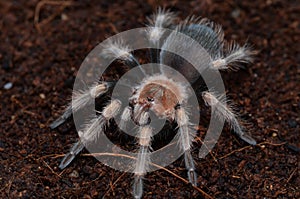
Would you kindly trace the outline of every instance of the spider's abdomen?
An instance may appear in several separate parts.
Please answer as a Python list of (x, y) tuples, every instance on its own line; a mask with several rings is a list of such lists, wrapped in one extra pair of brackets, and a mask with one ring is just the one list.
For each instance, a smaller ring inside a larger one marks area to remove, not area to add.
[(181, 32), (187, 35), (198, 42), (204, 49), (208, 51), (209, 54), (213, 57), (217, 56), (221, 53), (222, 47), (222, 40), (212, 28), (205, 25), (199, 24), (191, 24), (187, 26), (187, 27), (180, 31)]
[[(203, 48), (198, 50), (205, 61), (207, 59), (210, 61), (217, 57), (221, 57), (223, 46), (223, 36), (218, 29), (205, 24), (195, 24), (193, 23), (188, 25), (183, 26), (177, 29), (169, 35), (162, 47), (162, 50), (160, 54), (160, 59), (162, 64), (169, 66), (176, 70), (186, 78), (190, 83), (194, 83), (200, 76), (199, 70), (204, 70), (209, 66), (209, 62), (203, 64), (198, 67), (198, 71), (188, 60), (186, 60), (182, 57), (163, 49), (175, 49), (179, 52), (189, 52), (194, 46), (199, 45)], [(186, 36), (181, 36), (178, 32), (183, 34)], [(190, 56), (192, 60), (194, 56)], [(180, 42), (177, 41), (180, 40)]]

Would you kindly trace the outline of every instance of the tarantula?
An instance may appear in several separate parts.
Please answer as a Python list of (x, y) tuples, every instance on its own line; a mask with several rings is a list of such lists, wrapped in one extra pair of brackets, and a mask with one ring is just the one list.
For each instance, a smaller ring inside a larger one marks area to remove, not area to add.
[[(119, 115), (123, 124), (131, 120), (139, 126), (137, 139), (139, 144), (138, 155), (133, 166), (134, 168), (134, 177), (133, 194), (135, 198), (141, 198), (143, 193), (143, 176), (147, 173), (150, 162), (149, 153), (151, 150), (151, 141), (153, 137), (153, 129), (150, 124), (150, 118), (149, 113), (152, 112), (159, 118), (163, 118), (177, 126), (173, 131), (177, 132), (178, 140), (178, 146), (183, 151), (188, 178), (191, 184), (197, 186), (197, 177), (191, 150), (194, 135), (191, 130), (190, 116), (186, 108), (189, 96), (187, 85), (175, 78), (166, 74), (165, 68), (157, 66), (157, 72), (150, 75), (141, 70), (144, 75), (144, 79), (132, 89), (131, 97), (128, 99), (130, 104), (123, 109), (121, 101), (117, 99), (113, 99), (103, 108), (101, 113), (94, 119), (88, 122), (86, 126), (79, 134), (81, 138), (64, 157), (59, 166), (60, 169), (64, 169), (83, 149), (85, 145), (97, 138), (97, 134), (103, 133), (105, 125), (110, 123), (110, 120)], [(210, 61), (204, 70), (215, 70), (238, 69), (242, 64), (252, 62), (252, 57), (254, 53), (247, 45), (241, 46), (233, 42), (228, 43), (224, 39), (222, 28), (209, 20), (204, 18), (189, 17), (183, 21), (178, 23), (176, 15), (168, 10), (158, 9), (158, 12), (149, 19), (149, 28), (146, 35), (153, 44), (162, 44), (162, 50), (154, 49), (150, 49), (151, 61), (153, 62), (169, 66), (178, 71), (188, 80), (191, 85), (196, 86), (200, 76), (195, 69), (191, 67), (180, 57), (163, 50), (165, 46), (172, 46), (181, 50), (189, 50), (189, 43), (183, 43), (178, 46), (174, 39), (173, 34), (181, 33), (189, 37), (200, 44), (210, 57)], [(215, 93), (208, 91), (207, 88), (201, 90), (201, 96), (207, 106), (210, 106), (219, 119), (226, 120), (231, 126), (234, 132), (242, 139), (252, 145), (256, 145), (256, 141), (248, 134), (240, 123), (238, 118), (224, 99)], [(114, 88), (116, 82), (108, 82), (102, 81), (86, 91), (78, 94), (73, 98), (73, 102), (68, 106), (63, 114), (49, 126), (53, 129), (65, 122), (72, 114), (72, 113), (84, 108), (90, 102), (105, 95)], [(140, 63), (130, 51), (128, 47), (121, 42), (113, 42), (106, 46), (102, 56), (107, 57), (112, 57), (131, 68), (140, 67)], [(161, 42), (164, 33), (164, 28), (174, 31)]]

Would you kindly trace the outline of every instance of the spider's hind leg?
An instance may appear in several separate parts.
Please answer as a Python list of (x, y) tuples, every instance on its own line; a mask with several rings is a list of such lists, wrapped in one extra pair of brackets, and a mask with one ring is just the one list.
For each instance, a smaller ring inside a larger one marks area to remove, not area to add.
[(248, 134), (245, 132), (243, 128), (240, 124), (237, 118), (237, 117), (231, 109), (230, 107), (226, 106), (226, 103), (221, 98), (217, 99), (219, 98), (213, 94), (209, 92), (206, 91), (202, 93), (202, 96), (206, 104), (212, 107), (213, 111), (217, 114), (218, 117), (223, 118), (228, 122), (235, 133), (242, 139), (248, 143), (252, 145), (256, 145), (256, 141)]
[(86, 105), (92, 102), (95, 98), (99, 97), (107, 92), (108, 90), (114, 83), (110, 82), (102, 82), (100, 83), (95, 85), (90, 89), (86, 90), (76, 94), (75, 97), (72, 102), (68, 106), (60, 117), (50, 124), (50, 128), (53, 129), (54, 129), (62, 124), (72, 115), (72, 111), (76, 111), (82, 108)]
[(214, 59), (212, 63), (212, 68), (218, 70), (222, 70), (226, 69), (237, 70), (243, 66), (241, 64), (246, 63), (244, 64), (251, 63), (253, 60), (253, 56), (258, 52), (251, 50), (251, 48), (246, 45), (242, 46), (240, 46), (234, 42), (230, 42), (227, 46), (225, 50), (225, 53), (219, 57)]

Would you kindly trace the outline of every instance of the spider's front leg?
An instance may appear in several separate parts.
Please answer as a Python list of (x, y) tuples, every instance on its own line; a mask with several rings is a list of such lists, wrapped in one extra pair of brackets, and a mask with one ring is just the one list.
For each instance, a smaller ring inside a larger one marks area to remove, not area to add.
[(120, 125), (120, 129), (122, 130), (126, 130), (127, 124), (130, 121), (132, 112), (132, 108), (128, 106), (126, 107), (125, 107), (121, 115)]
[(213, 94), (209, 92), (206, 91), (202, 93), (202, 96), (206, 104), (207, 105), (211, 106), (213, 111), (214, 111), (219, 118), (223, 118), (228, 122), (235, 133), (242, 139), (248, 143), (252, 145), (256, 145), (256, 141), (248, 134), (244, 131), (243, 127), (240, 125), (236, 115), (233, 112), (230, 107), (226, 106), (226, 104), (222, 98), (219, 98)]
[(193, 158), (191, 154), (191, 149), (194, 136), (189, 126), (189, 118), (187, 113), (181, 106), (177, 106), (179, 107), (176, 107), (175, 119), (178, 125), (178, 132), (177, 136), (179, 136), (178, 140), (181, 148), (184, 152), (185, 164), (187, 170), (189, 181), (192, 185), (197, 186), (197, 174), (195, 170), (194, 162)]
[(50, 128), (53, 129), (57, 127), (63, 123), (71, 116), (73, 111), (75, 111), (75, 112), (84, 107), (88, 104), (92, 102), (96, 99), (95, 98), (99, 97), (107, 92), (109, 88), (111, 88), (114, 83), (110, 82), (102, 82), (99, 84), (95, 84), (97, 85), (92, 86), (92, 88), (81, 92), (74, 95), (76, 96), (73, 99), (72, 103), (70, 103), (61, 116), (52, 123), (50, 124)]
[(136, 199), (138, 199), (142, 197), (143, 191), (143, 178), (147, 171), (148, 171), (149, 165), (151, 163), (150, 156), (150, 150), (149, 150), (151, 142), (152, 134), (152, 129), (148, 123), (149, 123), (149, 113), (147, 112), (142, 112), (139, 121), (139, 125), (140, 125), (138, 133), (139, 138), (138, 141), (140, 147), (138, 152), (137, 159), (134, 166), (134, 177), (133, 194)]
[(69, 153), (66, 154), (61, 162), (59, 166), (60, 169), (63, 169), (70, 164), (70, 163), (76, 156), (84, 147), (85, 145), (89, 143), (97, 140), (100, 134), (104, 133), (104, 128), (105, 124), (109, 123), (109, 120), (113, 118), (119, 113), (121, 106), (121, 102), (118, 100), (113, 100), (103, 109), (102, 114), (93, 119), (89, 124), (87, 124), (83, 131), (79, 131), (79, 132), (81, 139), (77, 142), (74, 144)]

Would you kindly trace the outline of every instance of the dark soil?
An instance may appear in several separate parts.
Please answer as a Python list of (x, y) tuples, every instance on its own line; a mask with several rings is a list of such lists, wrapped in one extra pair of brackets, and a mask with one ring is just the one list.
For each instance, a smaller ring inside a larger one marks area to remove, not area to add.
[[(178, 12), (182, 18), (192, 14), (208, 17), (223, 26), (227, 39), (234, 39), (241, 43), (248, 41), (255, 49), (259, 50), (255, 63), (244, 70), (232, 73), (223, 72), (224, 80), (229, 94), (248, 123), (252, 124), (250, 131), (259, 144), (253, 147), (242, 141), (230, 132), (226, 127), (211, 154), (204, 159), (197, 159), (198, 187), (214, 198), (300, 198), (299, 154), (300, 138), (300, 2), (295, 0), (227, 1), (157, 1), (153, 0), (143, 1), (77, 1), (71, 4), (43, 5), (39, 13), (39, 19), (34, 22), (35, 11), (38, 1), (34, 0), (11, 1), (0, 0), (0, 94), (1, 98), (0, 135), (0, 198), (131, 198), (132, 176), (112, 169), (102, 164), (92, 157), (80, 156), (68, 167), (61, 172), (58, 168), (62, 155), (67, 152), (78, 136), (71, 120), (54, 131), (47, 126), (61, 114), (62, 107), (70, 100), (72, 85), (77, 71), (84, 58), (96, 45), (107, 37), (121, 31), (144, 26), (145, 19), (160, 5)], [(145, 183), (144, 198), (200, 198), (205, 197), (199, 191), (163, 169), (146, 175)], [(179, 176), (187, 178), (183, 161), (180, 159), (166, 168)], [(13, 83), (12, 88), (4, 89), (4, 84)], [(204, 133), (205, 128), (201, 128), (200, 133)]]

